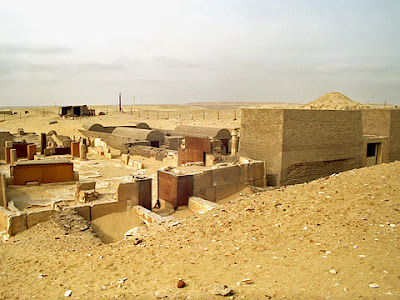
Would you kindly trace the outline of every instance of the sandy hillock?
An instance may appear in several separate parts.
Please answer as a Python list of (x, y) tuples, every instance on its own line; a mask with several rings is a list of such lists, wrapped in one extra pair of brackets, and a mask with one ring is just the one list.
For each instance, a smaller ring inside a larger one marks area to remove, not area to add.
[(310, 109), (314, 109), (347, 110), (371, 108), (373, 107), (371, 105), (359, 103), (354, 101), (343, 94), (336, 92), (330, 92), (311, 102), (307, 104), (300, 106), (301, 108)]

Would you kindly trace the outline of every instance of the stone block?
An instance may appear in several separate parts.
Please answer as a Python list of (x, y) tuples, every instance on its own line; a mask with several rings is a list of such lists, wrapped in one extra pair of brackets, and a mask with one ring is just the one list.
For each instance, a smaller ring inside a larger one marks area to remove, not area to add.
[(10, 217), (13, 213), (4, 207), (0, 206), (0, 231), (7, 231), (8, 233), (9, 223), (9, 219)]
[(78, 205), (71, 207), (73, 209), (81, 216), (87, 221), (91, 221), (91, 207), (88, 205)]
[(70, 142), (71, 152), (71, 156), (74, 157), (80, 157), (79, 150), (79, 142)]
[(213, 177), (213, 184), (214, 186), (225, 185), (233, 183), (237, 183), (240, 179), (241, 168), (238, 166), (228, 166), (226, 167), (217, 168), (213, 170), (212, 169), (213, 174), (212, 179)]
[(250, 180), (255, 180), (262, 179), (264, 175), (264, 162), (262, 161), (256, 161), (258, 162), (253, 162), (249, 163), (248, 168), (249, 181)]
[(249, 165), (248, 163), (244, 163), (239, 165), (240, 169), (240, 182), (243, 183), (247, 184), (250, 180), (251, 181), (249, 178)]
[(219, 206), (219, 205), (213, 202), (208, 201), (204, 199), (197, 197), (190, 197), (188, 203), (189, 209), (196, 213), (200, 213), (201, 214), (213, 209)]
[(122, 162), (126, 165), (128, 165), (130, 157), (128, 154), (122, 154), (121, 157)]
[(96, 186), (96, 182), (94, 181), (81, 181), (76, 183), (77, 190), (94, 190)]
[(51, 149), (47, 148), (45, 150), (44, 148), (44, 153), (42, 153), (46, 156), (50, 156), (51, 154)]
[(239, 191), (237, 183), (231, 183), (233, 184), (220, 185), (216, 186), (216, 201), (217, 201), (230, 196), (238, 192)]
[(27, 229), (27, 217), (25, 213), (16, 213), (11, 215), (10, 216), (8, 221), (9, 223), (8, 231), (9, 235), (13, 235), (12, 236)]
[(27, 156), (28, 160), (34, 160), (34, 156), (36, 155), (37, 151), (36, 145), (34, 144), (30, 145), (27, 145)]
[(31, 211), (26, 214), (27, 224), (27, 228), (30, 228), (35, 225), (42, 222), (48, 221), (51, 217), (53, 213), (53, 210), (51, 209), (43, 209), (39, 210)]
[(0, 206), (7, 208), (7, 202), (8, 204), (6, 190), (7, 189), (6, 178), (4, 174), (0, 174)]
[(264, 181), (264, 178), (260, 179), (256, 179), (254, 182), (254, 186), (259, 187), (266, 187), (268, 184), (267, 179), (266, 177)]
[(113, 159), (114, 157), (114, 155), (110, 152), (104, 154), (107, 159)]
[(118, 202), (125, 202), (128, 209), (136, 205), (140, 205), (139, 192), (139, 182), (126, 182), (124, 183), (120, 183), (117, 188), (116, 196)]
[(77, 171), (73, 171), (73, 181), (79, 181), (79, 172)]
[(206, 187), (199, 189), (194, 189), (193, 192), (193, 196), (199, 197), (205, 199), (209, 201), (215, 202), (216, 200), (216, 187), (212, 186), (208, 186), (210, 187)]
[(164, 222), (168, 220), (171, 220), (171, 217), (163, 217), (141, 206), (134, 206), (133, 209), (138, 215), (146, 224), (158, 222)]
[(200, 173), (193, 174), (193, 184), (194, 190), (200, 190), (202, 189), (211, 187), (213, 183), (213, 174), (212, 170), (208, 170)]
[(126, 205), (125, 207), (119, 203), (115, 201), (107, 201), (109, 202), (104, 202), (100, 203), (92, 204), (91, 209), (91, 219), (93, 220), (111, 213), (118, 212), (122, 212), (126, 210)]

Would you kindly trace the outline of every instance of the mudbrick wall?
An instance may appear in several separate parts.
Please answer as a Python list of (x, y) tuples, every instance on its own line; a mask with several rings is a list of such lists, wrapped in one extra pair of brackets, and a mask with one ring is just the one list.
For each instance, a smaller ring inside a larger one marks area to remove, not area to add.
[(392, 110), (391, 113), (390, 124), (389, 145), (389, 161), (393, 161), (400, 160), (400, 110)]
[(386, 109), (370, 109), (362, 111), (363, 130), (363, 134), (369, 135), (373, 135), (388, 136), (388, 158), (389, 162), (400, 160), (400, 110)]
[(242, 118), (240, 132), (240, 139), (239, 152), (240, 156), (248, 157), (257, 160), (267, 161), (267, 177), (269, 185), (278, 185), (280, 178), (282, 158), (282, 154), (283, 110), (271, 109), (242, 109)]
[(283, 149), (282, 158), (282, 171), (280, 183), (282, 185), (299, 183), (309, 181), (335, 173), (361, 167), (363, 150), (362, 127), (361, 111), (341, 111), (319, 110), (299, 110), (291, 109), (284, 111)]
[(268, 183), (272, 185), (282, 185), (299, 183), (308, 181), (334, 173), (354, 168), (361, 167), (363, 150), (362, 129), (362, 119), (360, 111), (299, 110), (295, 109), (243, 109), (241, 129), (240, 155), (254, 159), (265, 160), (268, 165)]

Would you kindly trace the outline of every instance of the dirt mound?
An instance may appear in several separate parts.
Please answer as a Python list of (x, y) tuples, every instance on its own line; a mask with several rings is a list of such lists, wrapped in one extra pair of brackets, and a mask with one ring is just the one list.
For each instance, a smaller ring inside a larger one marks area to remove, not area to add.
[(300, 106), (301, 108), (310, 109), (322, 109), (345, 110), (350, 110), (359, 109), (372, 108), (371, 105), (359, 103), (354, 101), (346, 96), (340, 93), (336, 92), (331, 92), (322, 96), (316, 100), (304, 105)]

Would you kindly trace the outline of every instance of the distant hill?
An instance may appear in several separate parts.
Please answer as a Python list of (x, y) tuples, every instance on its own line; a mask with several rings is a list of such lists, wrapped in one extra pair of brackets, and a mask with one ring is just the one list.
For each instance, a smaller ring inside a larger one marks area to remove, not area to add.
[(338, 92), (330, 92), (311, 102), (307, 104), (299, 106), (300, 108), (311, 109), (321, 109), (344, 110), (350, 110), (359, 109), (372, 108), (371, 105), (359, 103), (354, 101), (343, 94)]

